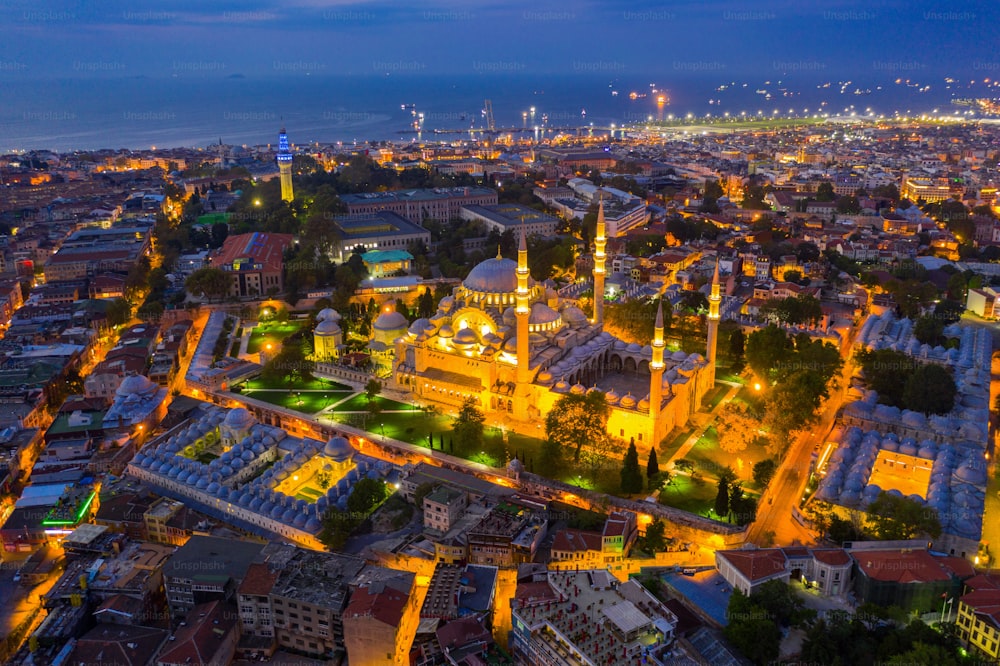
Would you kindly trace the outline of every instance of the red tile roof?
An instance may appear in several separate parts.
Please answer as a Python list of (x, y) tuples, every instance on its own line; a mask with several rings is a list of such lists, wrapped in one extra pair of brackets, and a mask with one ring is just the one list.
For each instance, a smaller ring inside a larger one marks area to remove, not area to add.
[(353, 593), (344, 614), (345, 619), (361, 617), (371, 617), (390, 627), (398, 627), (402, 621), (409, 595), (385, 584), (379, 592), (373, 592), (371, 587), (360, 588)]
[(720, 551), (716, 554), (725, 559), (747, 579), (752, 583), (776, 576), (786, 570), (786, 556), (780, 549), (757, 549), (755, 550), (736, 550)]
[(278, 575), (277, 571), (272, 572), (265, 563), (251, 563), (247, 570), (246, 574), (238, 589), (238, 594), (264, 596), (270, 594)]
[(847, 551), (841, 548), (834, 548), (832, 549), (814, 549), (812, 552), (815, 559), (820, 562), (832, 566), (845, 565), (851, 563), (851, 558)]
[(253, 259), (255, 263), (263, 264), (263, 270), (271, 272), (281, 271), (283, 263), (283, 252), (293, 241), (292, 235), (288, 234), (262, 233), (251, 233), (228, 237), (225, 241), (223, 246), (216, 255), (212, 257), (211, 262), (213, 267), (231, 266), (238, 259)]
[(997, 629), (1000, 629), (1000, 590), (996, 589), (981, 589), (967, 594), (961, 597), (960, 601), (971, 609), (977, 618), (981, 620)]
[(601, 535), (594, 532), (589, 532), (581, 530), (569, 529), (563, 529), (556, 533), (551, 549), (552, 551), (569, 552), (584, 552), (589, 550), (598, 551), (602, 551), (602, 539)]
[(238, 612), (219, 600), (195, 606), (188, 614), (186, 619), (187, 625), (179, 628), (175, 635), (175, 640), (170, 642), (157, 658), (157, 664), (205, 664), (212, 663), (226, 635), (237, 628)]
[(960, 575), (960, 572), (955, 571), (948, 560), (958, 558), (942, 558), (936, 557), (926, 550), (863, 550), (850, 553), (863, 573), (871, 579), (883, 581), (903, 583), (923, 583), (949, 580), (953, 574)]

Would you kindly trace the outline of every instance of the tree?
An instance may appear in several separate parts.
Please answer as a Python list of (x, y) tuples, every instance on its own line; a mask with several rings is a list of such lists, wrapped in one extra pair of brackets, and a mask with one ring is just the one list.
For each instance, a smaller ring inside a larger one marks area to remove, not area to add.
[(747, 337), (745, 354), (747, 362), (755, 375), (763, 380), (771, 380), (773, 371), (781, 364), (786, 363), (794, 353), (794, 345), (792, 341), (784, 331), (773, 324), (753, 332)]
[(756, 664), (767, 664), (776, 660), (780, 652), (781, 633), (777, 624), (768, 616), (767, 612), (739, 590), (734, 588), (726, 612), (728, 623), (723, 632), (726, 639), (746, 657)]
[(221, 299), (229, 293), (231, 282), (229, 275), (220, 269), (211, 267), (204, 267), (196, 270), (189, 275), (185, 282), (185, 288), (189, 294), (203, 296), (211, 301), (216, 298)]
[(929, 363), (919, 366), (906, 381), (903, 391), (902, 401), (906, 408), (923, 413), (927, 415), (948, 413), (953, 409), (957, 390), (955, 382), (949, 370), (936, 364)]
[(630, 495), (642, 492), (643, 487), (642, 474), (639, 465), (638, 453), (636, 448), (634, 439), (632, 439), (623, 460), (623, 465), (621, 471), (621, 489), (624, 494)]
[(751, 416), (745, 407), (741, 407), (731, 402), (722, 409), (716, 419), (715, 425), (720, 448), (727, 453), (737, 453), (746, 449), (759, 436), (760, 422)]
[(663, 551), (666, 547), (665, 532), (665, 524), (657, 517), (646, 529), (644, 540), (646, 549), (654, 553)]
[(753, 480), (762, 488), (767, 486), (773, 477), (777, 469), (777, 464), (773, 459), (767, 458), (756, 463), (753, 467)]
[(941, 525), (936, 513), (913, 500), (905, 497), (898, 497), (883, 491), (867, 508), (867, 526), (879, 540), (905, 540), (925, 535), (935, 538), (940, 537)]
[(592, 447), (607, 438), (607, 422), (610, 412), (604, 393), (596, 390), (583, 395), (568, 394), (559, 398), (546, 416), (545, 428), (547, 440), (558, 446), (560, 451), (573, 451), (574, 461), (579, 462), (582, 449)]
[(128, 301), (122, 298), (115, 298), (108, 303), (108, 307), (106, 313), (107, 323), (112, 326), (118, 326), (126, 324), (131, 320), (132, 313), (131, 306)]
[(353, 484), (352, 489), (347, 501), (347, 507), (348, 511), (358, 516), (367, 516), (388, 497), (388, 488), (386, 483), (380, 479), (363, 478)]
[(771, 391), (766, 401), (766, 411), (765, 422), (779, 438), (771, 443), (776, 446), (793, 431), (798, 430), (816, 420), (816, 411), (828, 393), (826, 381), (820, 373), (814, 370), (803, 369), (796, 371), (782, 379)]
[(364, 388), (365, 395), (369, 403), (372, 402), (382, 389), (382, 385), (378, 380), (374, 379), (369, 379)]
[(717, 494), (714, 505), (715, 513), (720, 517), (724, 517), (728, 515), (729, 511), (729, 498), (730, 484), (735, 480), (736, 476), (731, 468), (726, 467), (719, 475), (717, 486)]
[(933, 346), (939, 345), (943, 338), (943, 334), (945, 323), (935, 315), (929, 314), (920, 317), (915, 321), (913, 329), (913, 334), (919, 342)]
[[(647, 479), (651, 484), (653, 479), (660, 474), (656, 449), (654, 445), (650, 451), (649, 457), (647, 463), (646, 473)], [(649, 490), (652, 490), (651, 486)]]
[(477, 451), (482, 447), (485, 416), (478, 406), (478, 399), (471, 396), (464, 400), (458, 414), (453, 423), (452, 431), (462, 447), (469, 451)]
[(816, 201), (821, 202), (830, 202), (835, 200), (836, 196), (834, 188), (831, 182), (826, 181), (819, 184), (816, 194)]
[(733, 369), (738, 372), (743, 366), (745, 361), (744, 357), (745, 351), (746, 336), (741, 328), (737, 327), (731, 333), (729, 339), (729, 353), (733, 363)]

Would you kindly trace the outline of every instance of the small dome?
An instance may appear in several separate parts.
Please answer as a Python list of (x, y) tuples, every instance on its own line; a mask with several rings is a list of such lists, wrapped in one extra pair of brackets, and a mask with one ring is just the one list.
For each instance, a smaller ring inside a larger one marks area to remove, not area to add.
[(418, 336), (428, 330), (433, 328), (433, 326), (427, 318), (418, 318), (409, 326), (408, 331), (409, 335)]
[(538, 375), (536, 380), (540, 383), (550, 383), (553, 379), (551, 372), (547, 371), (541, 371)]
[(398, 312), (392, 311), (383, 313), (377, 318), (373, 324), (373, 329), (381, 331), (404, 331), (410, 326), (405, 316)]
[(627, 394), (626, 396), (622, 397), (619, 404), (624, 408), (628, 409), (632, 409), (636, 406), (636, 402), (635, 398), (630, 395), (632, 394)]
[(620, 399), (620, 395), (613, 390), (615, 389), (610, 389), (605, 395), (606, 402), (611, 405), (617, 404)]
[(353, 447), (347, 438), (340, 436), (333, 436), (327, 443), (323, 451), (323, 455), (330, 458), (339, 463), (347, 461), (351, 459), (355, 452)]
[(638, 402), (637, 407), (638, 411), (649, 411), (650, 406), (650, 402), (648, 396), (643, 398)]
[(479, 343), (479, 337), (473, 329), (467, 327), (465, 328), (461, 328), (454, 336), (452, 342), (455, 346), (462, 346), (466, 347), (480, 344)]
[(336, 321), (327, 319), (329, 320), (324, 320), (319, 323), (314, 330), (314, 334), (325, 335), (335, 335), (342, 332), (342, 331), (339, 325)]
[(580, 384), (575, 384), (570, 388), (570, 392), (575, 395), (584, 395), (586, 391), (585, 387)]
[(244, 430), (254, 425), (255, 420), (248, 410), (242, 407), (238, 407), (229, 411), (223, 422), (225, 426), (233, 430)]
[(116, 391), (116, 396), (125, 397), (134, 395), (141, 396), (153, 393), (158, 389), (157, 385), (143, 375), (130, 375), (123, 380)]
[(570, 306), (565, 308), (562, 312), (563, 319), (571, 325), (587, 324), (587, 318), (584, 312), (579, 308), (574, 306)]
[(565, 392), (570, 389), (570, 385), (565, 380), (561, 379), (554, 385), (553, 390), (557, 392)]
[(508, 463), (507, 468), (507, 472), (514, 474), (518, 474), (524, 472), (525, 470), (523, 463), (519, 459), (515, 457)]
[(453, 329), (450, 325), (446, 324), (439, 329), (438, 333), (439, 337), (444, 338), (452, 338), (455, 334)]
[(316, 315), (316, 321), (319, 322), (329, 321), (336, 322), (341, 319), (341, 315), (335, 310), (331, 308), (325, 308)]

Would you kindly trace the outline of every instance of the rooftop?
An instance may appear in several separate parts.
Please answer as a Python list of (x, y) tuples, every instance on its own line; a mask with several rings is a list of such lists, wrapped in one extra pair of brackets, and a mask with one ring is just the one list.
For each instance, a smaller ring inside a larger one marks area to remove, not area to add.
[(355, 557), (333, 553), (326, 553), (303, 550), (298, 550), (283, 568), (279, 572), (270, 594), (287, 598), (291, 598), (310, 604), (338, 609), (343, 607), (348, 587), (366, 566), (364, 561)]

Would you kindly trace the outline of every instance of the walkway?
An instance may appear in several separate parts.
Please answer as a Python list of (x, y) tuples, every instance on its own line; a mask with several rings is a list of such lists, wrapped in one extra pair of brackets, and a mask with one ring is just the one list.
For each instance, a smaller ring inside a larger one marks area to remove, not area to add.
[[(248, 325), (244, 327), (238, 354), (238, 358), (243, 359), (247, 356), (249, 356), (248, 351), (248, 346), (252, 332), (255, 327), (254, 325)], [(245, 359), (249, 361), (253, 359)]]
[(667, 466), (676, 460), (683, 459), (697, 443), (714, 421), (720, 410), (732, 400), (743, 386), (739, 383), (723, 382), (731, 386), (725, 397), (708, 413), (697, 413), (692, 417), (698, 417), (698, 421), (701, 421), (696, 429), (670, 458), (666, 462)]

